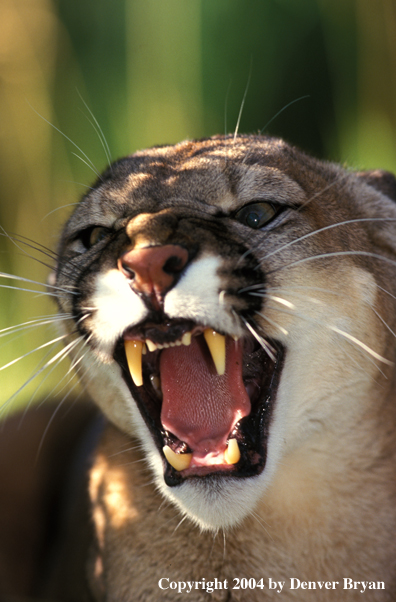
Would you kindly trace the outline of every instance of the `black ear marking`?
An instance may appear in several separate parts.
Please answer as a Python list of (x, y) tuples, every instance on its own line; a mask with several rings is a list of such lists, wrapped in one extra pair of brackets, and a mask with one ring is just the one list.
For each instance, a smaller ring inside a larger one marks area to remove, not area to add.
[(395, 175), (390, 172), (383, 170), (379, 170), (374, 170), (362, 172), (357, 172), (356, 174), (359, 178), (363, 179), (366, 183), (387, 196), (396, 202), (396, 179)]

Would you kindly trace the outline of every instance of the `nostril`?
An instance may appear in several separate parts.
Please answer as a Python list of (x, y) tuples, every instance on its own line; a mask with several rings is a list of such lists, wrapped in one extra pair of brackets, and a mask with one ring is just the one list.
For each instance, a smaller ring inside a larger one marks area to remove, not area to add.
[(186, 262), (184, 257), (177, 256), (173, 256), (169, 257), (165, 263), (162, 268), (164, 272), (168, 273), (169, 274), (179, 273), (184, 267)]
[(121, 262), (121, 271), (123, 271), (125, 275), (131, 279), (134, 279), (136, 275), (135, 271), (129, 266), (124, 262)]
[(126, 277), (130, 279), (134, 279), (136, 275), (136, 272), (132, 269), (128, 263), (121, 258), (119, 258), (117, 264), (118, 270), (122, 272)]
[(118, 260), (118, 268), (131, 283), (133, 290), (139, 294), (143, 294), (152, 299), (155, 297), (158, 302), (162, 302), (165, 294), (176, 283), (179, 276), (188, 263), (189, 257), (187, 249), (178, 245), (172, 245), (167, 245), (136, 248), (125, 252)]

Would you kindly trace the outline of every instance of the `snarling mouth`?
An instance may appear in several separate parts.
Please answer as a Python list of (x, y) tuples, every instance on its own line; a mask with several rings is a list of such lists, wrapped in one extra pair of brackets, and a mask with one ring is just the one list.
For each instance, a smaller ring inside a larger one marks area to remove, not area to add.
[(284, 348), (278, 343), (268, 342), (275, 351), (275, 360), (271, 358), (259, 343), (250, 334), (237, 340), (187, 320), (172, 320), (163, 324), (147, 323), (127, 330), (117, 346), (114, 357), (121, 366), (124, 378), (164, 459), (166, 484), (170, 486), (180, 484), (184, 479), (217, 475), (247, 477), (259, 474), (265, 467), (269, 427), (284, 356)]

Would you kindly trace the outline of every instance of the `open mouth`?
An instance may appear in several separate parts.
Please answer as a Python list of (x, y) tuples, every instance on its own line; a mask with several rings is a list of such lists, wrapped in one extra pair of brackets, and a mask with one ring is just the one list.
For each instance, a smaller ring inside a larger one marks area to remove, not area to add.
[(116, 348), (114, 358), (121, 366), (124, 378), (164, 459), (165, 470), (164, 479), (168, 486), (178, 485), (187, 478), (200, 478), (212, 475), (247, 477), (259, 474), (265, 467), (269, 426), (284, 358), (284, 349), (279, 343), (267, 342), (276, 352), (272, 359), (251, 334), (238, 340), (187, 320), (171, 320), (163, 324), (147, 323), (126, 331)]

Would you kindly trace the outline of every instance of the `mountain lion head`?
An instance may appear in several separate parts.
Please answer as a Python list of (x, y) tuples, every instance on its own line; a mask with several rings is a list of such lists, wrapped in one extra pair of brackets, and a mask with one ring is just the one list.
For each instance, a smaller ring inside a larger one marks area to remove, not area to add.
[(359, 491), (368, 516), (384, 501), (383, 531), (395, 497), (394, 465), (395, 441), (394, 373), (396, 318), (396, 225), (395, 182), (387, 172), (352, 173), (336, 165), (316, 161), (280, 140), (259, 136), (226, 136), (145, 150), (113, 163), (82, 200), (62, 232), (56, 273), (59, 311), (67, 317), (68, 346), (83, 383), (100, 408), (117, 427), (140, 442), (159, 491), (202, 529), (215, 531), (236, 526), (264, 503), (282, 510), (286, 505), (305, 503), (307, 490), (327, 492), (329, 508)]

